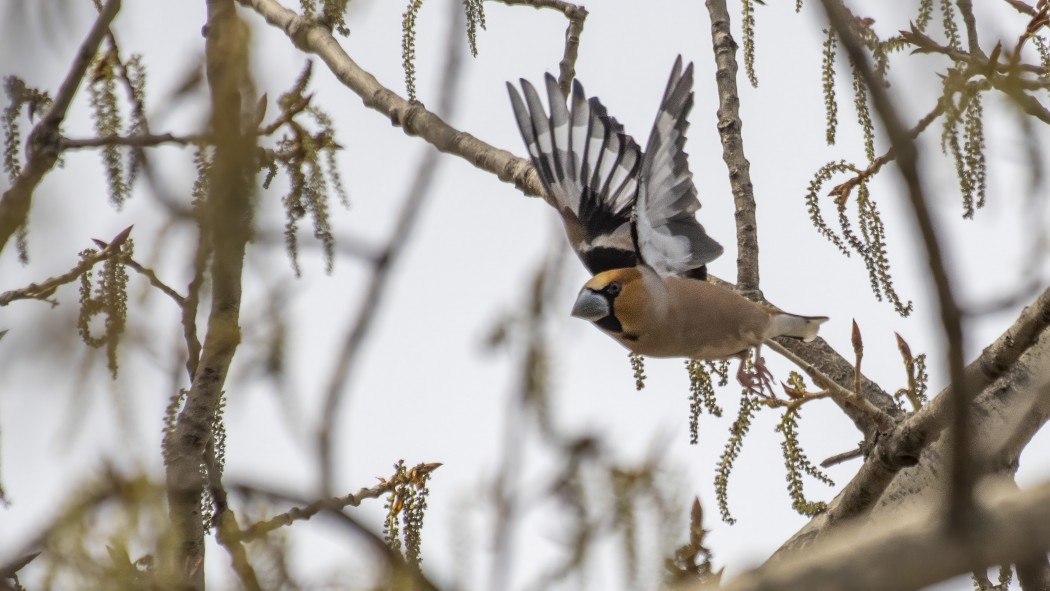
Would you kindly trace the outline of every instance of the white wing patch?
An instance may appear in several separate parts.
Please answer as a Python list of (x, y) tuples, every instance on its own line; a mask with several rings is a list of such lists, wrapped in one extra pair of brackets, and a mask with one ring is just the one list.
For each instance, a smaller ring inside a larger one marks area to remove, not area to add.
[[(550, 113), (548, 117), (538, 91), (529, 83), (521, 79), (522, 95), (511, 84), (507, 84), (516, 119), (534, 165), (547, 191), (549, 201), (566, 219), (566, 224), (578, 224), (582, 229), (582, 236), (572, 246), (593, 272), (636, 264), (636, 256), (630, 236), (630, 218), (638, 185), (637, 177), (642, 158), (640, 149), (615, 119), (609, 116), (597, 98), (587, 99), (581, 85), (575, 81), (570, 99), (571, 111), (554, 77), (548, 74), (544, 79)], [(597, 258), (587, 255), (597, 247), (610, 251)]]
[(545, 187), (549, 201), (563, 216), (577, 253), (593, 273), (612, 268), (632, 266), (641, 260), (662, 275), (687, 274), (720, 256), (723, 247), (709, 237), (694, 216), (700, 206), (684, 150), (687, 116), (693, 104), (693, 69), (691, 63), (683, 72), (681, 56), (675, 62), (644, 156), (638, 146), (596, 98), (587, 98), (579, 81), (574, 81), (571, 95), (566, 102), (554, 77), (547, 73), (544, 85), (551, 114), (547, 115), (539, 92), (527, 81), (521, 80), (521, 93), (507, 83), (514, 114), (533, 163)]
[(635, 207), (634, 218), (637, 246), (642, 260), (662, 275), (682, 274), (707, 264), (722, 254), (724, 248), (708, 236), (694, 216), (700, 205), (684, 151), (685, 133), (688, 126), (687, 116), (693, 104), (693, 69), (691, 63), (683, 72), (680, 56), (674, 66), (651, 134), (641, 167), (638, 195)]

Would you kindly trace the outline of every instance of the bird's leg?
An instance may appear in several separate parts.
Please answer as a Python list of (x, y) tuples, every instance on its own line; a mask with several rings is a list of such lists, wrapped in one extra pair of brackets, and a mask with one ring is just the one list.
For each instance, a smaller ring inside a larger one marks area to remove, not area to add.
[(736, 377), (739, 383), (751, 393), (762, 397), (776, 398), (772, 387), (773, 377), (770, 371), (766, 368), (764, 360), (760, 353), (761, 343), (754, 350), (754, 373), (749, 373), (745, 371), (746, 361), (746, 353), (741, 356), (741, 360)]

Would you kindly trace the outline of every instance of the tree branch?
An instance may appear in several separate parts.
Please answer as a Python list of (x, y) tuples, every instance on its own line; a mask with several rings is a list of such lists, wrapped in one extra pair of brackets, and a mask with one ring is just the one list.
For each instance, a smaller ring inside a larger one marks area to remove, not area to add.
[(59, 129), (74, 96), (102, 40), (107, 34), (110, 25), (120, 9), (122, 0), (107, 0), (94, 24), (78, 50), (71, 67), (57, 92), (49, 110), (29, 134), (26, 147), (28, 161), (9, 189), (5, 191), (0, 202), (0, 253), (4, 249), (9, 239), (27, 220), (34, 190), (45, 174), (53, 168), (60, 152), (56, 144), (59, 136)]
[[(233, 0), (208, 0), (205, 53), (212, 109), (210, 128), (215, 137), (215, 151), (206, 200), (202, 207), (201, 234), (208, 237), (212, 258), (212, 303), (205, 340), (186, 402), (165, 445), (166, 480), (170, 517), (178, 544), (175, 559), (175, 571), (182, 576), (181, 586), (193, 589), (204, 589), (204, 520), (200, 508), (204, 486), (200, 468), (208, 465), (206, 453), (212, 441), (214, 420), (218, 411), (228, 370), (240, 341), (239, 313), (244, 257), (253, 217), (251, 198), (254, 191), (255, 134), (242, 132), (241, 94), (250, 91), (248, 27), (238, 18)], [(258, 588), (259, 583), (241, 548), (228, 547), (241, 584), (250, 589)], [(219, 517), (225, 528), (237, 528), (232, 513)]]
[[(846, 588), (879, 590), (888, 588), (917, 589), (954, 576), (992, 565), (1007, 564), (1050, 550), (1050, 484), (1044, 484), (1031, 490), (1005, 494), (993, 500), (990, 494), (980, 496), (980, 509), (974, 519), (974, 535), (959, 536), (944, 527), (940, 521), (912, 511), (906, 518), (867, 524), (863, 531), (847, 528), (819, 545), (741, 575), (723, 587), (723, 591), (745, 591), (773, 589), (840, 590)], [(892, 568), (892, 578), (887, 578), (887, 568)]]
[[(880, 499), (890, 496), (887, 491), (902, 468), (916, 464), (926, 448), (935, 441), (950, 422), (954, 395), (949, 387), (894, 429), (880, 438), (859, 472), (829, 505), (828, 511), (812, 520), (774, 553), (774, 558), (794, 549), (808, 546), (843, 522), (867, 513)], [(990, 387), (1001, 379), (1011, 383), (1020, 380), (1009, 377), (1007, 371), (1026, 371), (1037, 376), (1044, 371), (1050, 376), (1050, 362), (1038, 357), (1026, 363), (1023, 356), (1032, 351), (1038, 353), (1040, 338), (1048, 339), (1046, 330), (1050, 323), (1050, 289), (1047, 289), (1033, 304), (1025, 308), (1016, 321), (975, 360), (966, 367), (964, 380), (977, 392), (986, 391), (976, 402), (981, 403), (983, 397), (990, 397), (1001, 403), (1019, 407), (1023, 419), (1012, 437), (1003, 444), (1005, 459), (992, 464), (1010, 463), (1017, 456), (1050, 414), (1050, 402), (1035, 409), (1024, 399), (1008, 401), (1002, 394), (990, 395)], [(932, 472), (944, 469), (935, 460), (924, 456), (920, 468)], [(990, 448), (991, 440), (974, 437), (983, 449)], [(897, 487), (914, 492), (921, 487), (913, 483)], [(982, 407), (976, 414), (987, 418), (993, 412)], [(1029, 363), (1044, 364), (1035, 366), (1029, 369)], [(914, 478), (914, 470), (907, 473)], [(987, 451), (986, 456), (995, 455)]]
[(380, 84), (374, 77), (359, 66), (350, 58), (326, 28), (283, 7), (274, 0), (237, 0), (258, 13), (270, 24), (283, 30), (300, 50), (318, 55), (341, 82), (360, 97), (366, 107), (373, 109), (388, 117), (392, 124), (400, 127), (409, 135), (418, 136), (439, 150), (462, 158), (479, 168), (496, 175), (502, 181), (511, 182), (528, 195), (544, 196), (545, 192), (537, 174), (528, 160), (517, 157), (508, 151), (495, 148), (467, 133), (453, 128), (436, 115), (417, 103), (413, 104)]
[[(334, 488), (335, 457), (332, 451), (332, 434), (346, 390), (346, 386), (362, 345), (370, 331), (384, 296), (390, 273), (409, 240), (425, 199), (433, 187), (437, 171), (442, 161), (437, 150), (428, 150), (422, 160), (404, 199), (398, 219), (385, 247), (374, 259), (371, 276), (363, 300), (345, 333), (346, 336), (329, 379), (324, 401), (324, 405), (317, 431), (318, 453), (321, 496), (331, 495)], [(447, 116), (451, 116), (456, 108), (456, 93), (462, 70), (462, 48), (457, 41), (461, 39), (457, 20), (453, 19), (450, 26), (444, 71), (437, 110)], [(456, 14), (460, 13), (458, 6), (453, 4)]]
[(177, 136), (170, 133), (156, 135), (152, 134), (146, 134), (130, 136), (120, 136), (116, 135), (90, 138), (59, 138), (58, 145), (59, 150), (95, 148), (106, 146), (125, 146), (138, 148), (153, 147), (165, 144), (174, 144), (182, 146), (187, 146), (211, 140), (210, 136), (206, 134), (193, 134), (182, 136)]
[(575, 66), (578, 54), (580, 38), (588, 12), (584, 7), (562, 0), (497, 0), (509, 6), (520, 5), (531, 6), (537, 9), (550, 8), (562, 12), (569, 21), (566, 33), (566, 39), (563, 57), (559, 64), (559, 87), (563, 96), (568, 97), (571, 89), (571, 83), (575, 76)]
[(948, 512), (952, 526), (962, 528), (971, 515), (972, 491), (975, 474), (970, 464), (967, 437), (970, 427), (969, 404), (976, 393), (966, 382), (964, 373), (962, 316), (956, 301), (946, 267), (938, 233), (929, 211), (919, 175), (919, 154), (907, 128), (905, 128), (883, 83), (871, 68), (867, 54), (861, 41), (857, 37), (851, 24), (854, 17), (839, 0), (822, 0), (830, 24), (834, 27), (856, 70), (864, 80), (875, 108), (886, 130), (892, 145), (898, 156), (896, 163), (906, 185), (910, 204), (921, 234), (927, 255), (927, 261), (936, 290), (941, 320), (947, 346), (947, 362), (951, 382), (955, 391), (953, 397), (953, 436), (952, 484), (949, 494)]
[[(349, 506), (358, 506), (366, 499), (377, 498), (392, 491), (396, 486), (407, 483), (419, 482), (439, 467), (441, 463), (426, 463), (417, 465), (402, 475), (396, 475), (388, 479), (381, 479), (380, 483), (372, 487), (362, 488), (356, 493), (319, 500), (300, 507), (296, 507), (263, 521), (256, 522), (238, 533), (236, 538), (241, 541), (249, 541), (261, 538), (278, 529), (298, 521), (305, 521), (325, 510), (340, 510)], [(257, 488), (245, 485), (233, 487), (242, 491), (250, 491)]]
[(744, 153), (742, 134), (742, 124), (739, 112), (739, 96), (736, 80), (738, 68), (735, 56), (738, 47), (730, 32), (730, 19), (725, 0), (707, 0), (706, 4), (710, 17), (716, 69), (716, 80), (719, 102), (717, 127), (723, 148), (723, 159), (727, 166), (735, 207), (735, 216), (737, 232), (737, 282), (744, 294), (755, 300), (761, 299), (758, 257), (759, 249), (757, 237), (756, 204), (753, 187), (750, 176), (750, 164)]
[(94, 265), (120, 253), (121, 247), (127, 239), (133, 227), (129, 226), (118, 234), (108, 245), (104, 243), (100, 250), (86, 256), (75, 266), (69, 271), (61, 275), (49, 278), (39, 284), (33, 283), (23, 288), (0, 293), (0, 307), (6, 306), (16, 300), (33, 299), (46, 301), (59, 286), (73, 282), (82, 275), (92, 269)]

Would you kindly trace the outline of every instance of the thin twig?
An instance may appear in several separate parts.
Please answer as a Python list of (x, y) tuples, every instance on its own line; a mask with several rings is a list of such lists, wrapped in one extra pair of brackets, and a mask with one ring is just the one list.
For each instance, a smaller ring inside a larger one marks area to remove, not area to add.
[(26, 144), (27, 160), (24, 168), (0, 200), (0, 252), (2, 252), (11, 236), (26, 222), (35, 188), (56, 163), (60, 152), (56, 145), (59, 134), (59, 129), (74, 96), (101, 42), (121, 7), (121, 0), (107, 0), (94, 24), (78, 50), (73, 62), (48, 111), (30, 133)]
[[(422, 574), (419, 569), (410, 567), (401, 555), (390, 547), (373, 530), (346, 513), (330, 499), (320, 501), (319, 511), (335, 519), (337, 523), (346, 527), (356, 535), (355, 539), (365, 540), (368, 549), (381, 558), (382, 564), (390, 570), (392, 575), (396, 574), (405, 578), (398, 578), (391, 576), (391, 580), (410, 581), (414, 584), (411, 588), (423, 591), (436, 591), (437, 587)], [(231, 485), (231, 490), (246, 496), (260, 496), (277, 501), (309, 506), (305, 500), (288, 493), (277, 491), (256, 485), (242, 484)], [(250, 526), (245, 532), (252, 531)]]
[(968, 44), (969, 54), (974, 57), (984, 57), (984, 53), (981, 49), (979, 42), (975, 16), (974, 17), (972, 0), (957, 0), (957, 4), (963, 19), (966, 28)]
[(582, 6), (561, 0), (497, 0), (509, 6), (519, 5), (531, 6), (537, 9), (550, 8), (562, 12), (569, 21), (565, 37), (565, 44), (563, 57), (559, 64), (559, 87), (563, 96), (568, 97), (575, 74), (575, 66), (578, 54), (580, 39), (588, 11)]
[(128, 237), (133, 227), (129, 226), (120, 232), (108, 244), (102, 243), (102, 248), (98, 251), (88, 254), (75, 266), (69, 271), (61, 275), (49, 278), (38, 284), (34, 283), (22, 288), (0, 293), (0, 307), (5, 306), (16, 300), (33, 299), (46, 301), (59, 286), (73, 282), (82, 275), (90, 270), (98, 263), (120, 254), (121, 247)]
[(768, 341), (766, 345), (783, 356), (804, 371), (813, 381), (816, 385), (826, 390), (829, 396), (835, 400), (841, 407), (852, 407), (864, 415), (875, 427), (877, 431), (885, 431), (893, 429), (896, 423), (892, 417), (868, 400), (840, 384), (820, 371), (815, 365), (804, 359), (779, 341)]
[(1030, 5), (1026, 3), (1021, 0), (1003, 0), (1008, 4), (1016, 10), (1024, 14), (1031, 16), (1036, 16), (1036, 10)]
[[(810, 342), (788, 337), (779, 337), (764, 344), (798, 365), (820, 387), (833, 390), (832, 398), (844, 413), (851, 419), (867, 441), (873, 441), (877, 435), (888, 424), (893, 426), (902, 415), (892, 396), (874, 382), (862, 375), (860, 392), (850, 393), (849, 388), (853, 387), (855, 376), (854, 367), (825, 341), (819, 337)], [(710, 274), (708, 280), (720, 286), (736, 290), (736, 286)], [(856, 399), (851, 398), (850, 394), (856, 394)]]
[(153, 134), (145, 134), (130, 136), (113, 135), (100, 137), (86, 138), (61, 138), (57, 144), (60, 150), (94, 148), (108, 146), (124, 146), (140, 148), (157, 146), (167, 144), (174, 144), (182, 146), (196, 145), (200, 143), (211, 143), (211, 138), (209, 134), (193, 134), (181, 136), (166, 133), (157, 135)]
[[(887, 164), (896, 158), (896, 153), (892, 145), (885, 153), (875, 158), (865, 169), (858, 172), (855, 176), (832, 188), (827, 194), (835, 196), (839, 199), (844, 199), (862, 182), (874, 176)], [(925, 115), (908, 133), (911, 138), (915, 139), (944, 112), (946, 99), (942, 97), (930, 112)]]
[[(185, 304), (185, 298), (179, 294), (172, 288), (160, 280), (153, 270), (145, 267), (130, 257), (125, 257), (123, 261), (124, 265), (131, 268), (147, 278), (151, 285), (152, 285), (171, 298), (181, 309)], [(111, 245), (103, 241), (97, 239), (93, 241), (103, 249), (108, 249)], [(131, 230), (130, 226), (126, 231)]]
[(1038, 80), (1024, 79), (1016, 77), (1016, 73), (1025, 73), (1040, 76), (1045, 73), (1041, 66), (1030, 64), (1014, 64), (991, 60), (983, 54), (974, 54), (956, 49), (939, 43), (914, 26), (908, 30), (901, 30), (899, 33), (904, 41), (915, 47), (914, 51), (920, 53), (937, 53), (950, 58), (954, 61), (968, 64), (972, 74), (991, 72), (997, 72), (1008, 75), (1014, 73), (1013, 79), (1016, 83), (1027, 89), (1032, 90), (1043, 88), (1046, 84)]
[(864, 456), (863, 448), (859, 447), (856, 449), (834, 455), (827, 458), (820, 463), (821, 468), (828, 468), (853, 459)]
[(725, 0), (707, 0), (706, 4), (710, 17), (716, 69), (716, 83), (719, 100), (717, 127), (723, 148), (723, 158), (728, 169), (731, 188), (734, 200), (737, 242), (737, 282), (744, 295), (756, 300), (761, 299), (759, 265), (759, 249), (757, 237), (756, 204), (750, 173), (750, 164), (745, 155), (741, 131), (742, 127), (739, 110), (739, 95), (736, 81), (738, 68), (735, 56), (738, 47), (731, 34), (729, 15)]
[(296, 507), (263, 521), (256, 522), (240, 531), (236, 537), (241, 541), (249, 541), (261, 538), (282, 527), (301, 521), (307, 520), (324, 510), (340, 510), (350, 506), (359, 506), (364, 500), (377, 498), (392, 491), (398, 485), (420, 482), (440, 466), (440, 463), (424, 463), (416, 466), (401, 475), (396, 474), (387, 479), (381, 479), (378, 485), (361, 489), (355, 493), (319, 500), (301, 507)]

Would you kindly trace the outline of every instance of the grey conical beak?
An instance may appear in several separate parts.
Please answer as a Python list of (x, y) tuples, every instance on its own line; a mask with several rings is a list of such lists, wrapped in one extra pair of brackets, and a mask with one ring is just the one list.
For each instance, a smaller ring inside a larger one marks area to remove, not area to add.
[(609, 304), (604, 296), (585, 287), (580, 293), (575, 303), (571, 312), (572, 316), (592, 321), (596, 321), (606, 317), (610, 314), (610, 309)]

